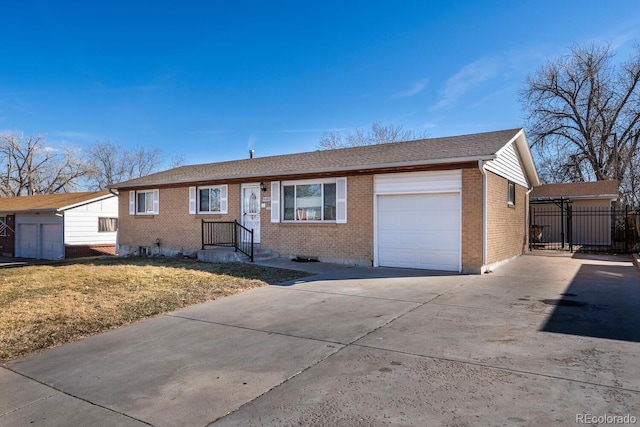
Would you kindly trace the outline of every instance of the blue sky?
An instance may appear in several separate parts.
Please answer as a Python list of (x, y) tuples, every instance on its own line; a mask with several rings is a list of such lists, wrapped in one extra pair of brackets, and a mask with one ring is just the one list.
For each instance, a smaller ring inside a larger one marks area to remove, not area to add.
[(315, 150), (322, 132), (370, 126), (372, 122), (400, 125), (409, 130), (426, 131), (433, 137), (521, 127), (525, 124), (517, 94), (527, 77), (548, 59), (566, 53), (573, 43), (611, 43), (621, 60), (629, 55), (634, 41), (640, 41), (640, 2), (634, 1), (426, 1), (269, 1), (17, 1), (2, 0), (3, 27), (0, 42), (0, 131), (45, 135), (52, 146), (84, 147), (98, 140), (108, 140), (126, 147), (157, 146), (168, 156), (182, 155), (189, 164), (246, 158), (250, 148), (260, 156)]

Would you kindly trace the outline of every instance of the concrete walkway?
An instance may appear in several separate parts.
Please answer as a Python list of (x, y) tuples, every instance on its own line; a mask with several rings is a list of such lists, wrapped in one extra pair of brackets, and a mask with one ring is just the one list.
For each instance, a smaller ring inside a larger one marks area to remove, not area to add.
[(285, 285), (260, 288), (147, 320), (10, 363), (6, 369), (0, 369), (0, 425), (205, 426), (258, 425), (574, 425), (580, 414), (640, 416), (640, 274), (626, 257), (523, 256), (484, 276), (468, 276), (393, 269), (354, 268), (313, 263), (286, 266), (311, 269), (318, 274)]
[(32, 259), (20, 258), (0, 256), (0, 268), (7, 267), (17, 267), (26, 265), (34, 263), (42, 262), (37, 260)]

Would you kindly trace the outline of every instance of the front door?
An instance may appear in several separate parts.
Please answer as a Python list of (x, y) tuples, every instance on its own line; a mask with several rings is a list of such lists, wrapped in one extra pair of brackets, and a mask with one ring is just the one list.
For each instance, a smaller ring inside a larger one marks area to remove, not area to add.
[[(253, 229), (254, 233), (254, 243), (260, 243), (260, 185), (242, 185), (242, 225), (249, 229)], [(251, 240), (243, 232), (242, 240), (244, 241)]]

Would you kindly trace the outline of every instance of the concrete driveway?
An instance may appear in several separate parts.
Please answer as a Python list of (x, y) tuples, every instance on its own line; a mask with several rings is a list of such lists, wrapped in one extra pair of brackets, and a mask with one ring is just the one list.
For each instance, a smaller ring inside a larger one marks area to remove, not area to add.
[(598, 416), (640, 416), (640, 274), (626, 257), (603, 256), (546, 256), (526, 255), (484, 276), (450, 275), (398, 269), (348, 268), (323, 264), (286, 266), (308, 268), (319, 274), (286, 285), (261, 288), (157, 317), (13, 362), (0, 371), (0, 425), (110, 425), (134, 426), (319, 425), (569, 425)]

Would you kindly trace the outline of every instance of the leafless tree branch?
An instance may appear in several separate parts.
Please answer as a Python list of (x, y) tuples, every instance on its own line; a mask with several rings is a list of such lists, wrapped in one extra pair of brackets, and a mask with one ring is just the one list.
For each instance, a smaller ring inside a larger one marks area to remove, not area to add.
[(620, 181), (623, 195), (627, 202), (638, 203), (638, 163), (640, 159), (640, 147), (638, 143), (640, 128), (640, 45), (636, 45), (634, 53), (630, 59), (621, 64), (614, 63), (610, 46), (591, 45), (584, 47), (575, 45), (568, 55), (550, 61), (527, 79), (527, 84), (520, 94), (523, 105), (528, 114), (528, 129), (531, 143), (541, 165), (541, 177), (547, 181), (603, 180), (616, 179)]
[[(113, 184), (144, 176), (157, 171), (161, 168), (163, 161), (162, 153), (160, 149), (151, 147), (139, 147), (133, 150), (130, 150), (106, 140), (104, 141), (98, 141), (87, 150), (87, 161), (91, 166), (92, 173), (90, 179), (90, 186), (95, 189), (104, 189)], [(176, 158), (174, 162), (183, 162), (183, 160)]]
[(0, 134), (0, 156), (3, 172), (0, 179), (0, 196), (11, 197), (38, 194), (47, 194), (74, 191), (77, 187), (79, 180), (88, 175), (89, 171), (85, 163), (81, 160), (78, 152), (68, 148), (56, 150), (46, 144), (46, 140), (41, 136), (25, 136), (15, 133)]
[(416, 132), (404, 129), (399, 125), (384, 125), (378, 122), (374, 122), (369, 130), (365, 130), (358, 128), (343, 132), (324, 132), (319, 141), (318, 148), (322, 150), (361, 146), (398, 142), (427, 138), (429, 135), (425, 132)]

